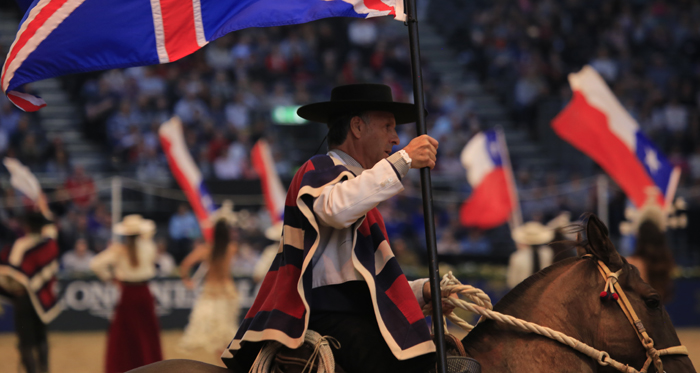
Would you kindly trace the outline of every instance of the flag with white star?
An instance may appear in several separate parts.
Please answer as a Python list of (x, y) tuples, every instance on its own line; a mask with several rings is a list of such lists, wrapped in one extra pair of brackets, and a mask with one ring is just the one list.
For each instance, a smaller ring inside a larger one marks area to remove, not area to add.
[(467, 144), (461, 153), (461, 161), (467, 172), (467, 180), (473, 189), (471, 195), (462, 205), (460, 209), (460, 222), (465, 226), (483, 229), (489, 229), (499, 226), (514, 217), (513, 213), (518, 209), (519, 203), (511, 169), (504, 134), (499, 130), (488, 130), (476, 134)]
[(600, 75), (591, 66), (586, 66), (579, 72), (568, 75), (573, 94), (572, 101), (552, 120), (552, 127), (558, 135), (598, 163), (615, 181), (638, 208), (646, 202), (648, 188), (658, 188), (659, 202), (662, 206), (671, 201), (675, 192), (680, 175), (680, 168), (674, 167), (656, 146), (641, 132), (638, 124), (619, 102)]

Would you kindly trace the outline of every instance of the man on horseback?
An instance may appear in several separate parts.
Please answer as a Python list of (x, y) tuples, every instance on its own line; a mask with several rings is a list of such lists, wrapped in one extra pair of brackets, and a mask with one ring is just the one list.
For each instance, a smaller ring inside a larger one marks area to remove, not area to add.
[(392, 147), (400, 143), (395, 126), (416, 121), (416, 107), (412, 104), (394, 102), (389, 86), (374, 84), (357, 84), (337, 87), (332, 91), (330, 101), (305, 105), (297, 111), (302, 118), (328, 124), (329, 154), (314, 156), (301, 167), (292, 180), (285, 203), (284, 228), (278, 253), (262, 284), (259, 294), (222, 358), (228, 367), (235, 371), (248, 372), (265, 341), (277, 341), (290, 348), (297, 348), (303, 343), (306, 329), (338, 339), (341, 348), (332, 350), (337, 363), (347, 372), (427, 372), (435, 367), (435, 348), (421, 308), (430, 298), (428, 279), (408, 282), (390, 249), (382, 216), (375, 207), (403, 190), (402, 180), (410, 168), (435, 167), (438, 141), (426, 135), (415, 138), (404, 149), (392, 154)]

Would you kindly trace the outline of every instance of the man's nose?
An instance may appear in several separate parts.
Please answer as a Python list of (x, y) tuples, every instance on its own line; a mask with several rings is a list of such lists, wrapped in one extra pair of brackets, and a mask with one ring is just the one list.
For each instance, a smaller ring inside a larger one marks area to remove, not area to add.
[(400, 143), (400, 139), (397, 133), (394, 133), (394, 135), (391, 140), (392, 145), (399, 145)]

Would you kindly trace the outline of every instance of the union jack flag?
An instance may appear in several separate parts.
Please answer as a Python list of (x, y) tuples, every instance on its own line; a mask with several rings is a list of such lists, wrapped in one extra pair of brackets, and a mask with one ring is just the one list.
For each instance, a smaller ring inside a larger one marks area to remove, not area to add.
[[(330, 17), (348, 17), (365, 18), (390, 15), (401, 21), (405, 20), (403, 0), (240, 0), (233, 1), (213, 0), (36, 0), (26, 11), (15, 39), (8, 53), (0, 79), (2, 90), (14, 104), (25, 111), (36, 111), (47, 105), (41, 98), (24, 93), (21, 87), (27, 83), (68, 74), (100, 70), (166, 63), (175, 61), (194, 52), (211, 41), (233, 31), (251, 27), (265, 27), (298, 24)], [(27, 0), (18, 0), (21, 6), (26, 6)]]

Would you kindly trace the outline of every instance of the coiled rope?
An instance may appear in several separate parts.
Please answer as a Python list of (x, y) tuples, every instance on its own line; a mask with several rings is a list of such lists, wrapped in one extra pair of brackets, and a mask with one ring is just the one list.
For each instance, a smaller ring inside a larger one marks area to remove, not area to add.
[[(340, 349), (340, 344), (335, 338), (328, 336), (322, 336), (318, 333), (310, 329), (307, 329), (304, 342), (313, 345), (314, 349), (305, 366), (301, 373), (305, 373), (308, 367), (309, 373), (318, 359), (318, 373), (335, 373), (335, 363), (331, 348), (331, 344), (336, 349)], [(285, 346), (275, 340), (266, 344), (261, 350), (251, 368), (250, 373), (271, 373), (276, 354)]]

